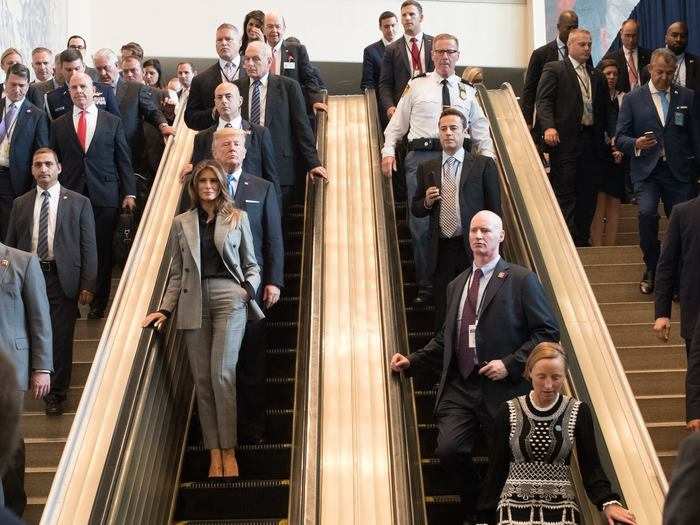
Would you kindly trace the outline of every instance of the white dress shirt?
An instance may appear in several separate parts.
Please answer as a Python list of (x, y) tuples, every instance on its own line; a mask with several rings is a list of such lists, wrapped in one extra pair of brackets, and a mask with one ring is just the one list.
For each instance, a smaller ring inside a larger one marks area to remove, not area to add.
[(557, 36), (556, 40), (558, 55), (558, 60), (561, 61), (567, 56), (567, 50), (566, 52), (567, 47), (565, 43), (562, 42), (558, 36)]
[(222, 82), (231, 82), (239, 78), (241, 57), (237, 54), (230, 62), (233, 66), (232, 70), (233, 72), (233, 76), (227, 79), (225, 72), (226, 70), (225, 67), (228, 62), (220, 58), (219, 60), (219, 64), (221, 72), (221, 78)]
[[(398, 103), (397, 108), (385, 131), (385, 145), (381, 152), (383, 157), (394, 156), (396, 143), (408, 132), (408, 141), (419, 138), (438, 138), (438, 120), (443, 109), (442, 100), (442, 77), (434, 71), (425, 76), (411, 80), (408, 88)], [(474, 87), (461, 82), (459, 77), (454, 74), (447, 78), (452, 107), (462, 112), (468, 121), (468, 133), (480, 154), (495, 158), (495, 152), (490, 133), (489, 124), (476, 98), (476, 91)]]
[[(98, 115), (98, 109), (96, 105), (92, 104), (85, 110), (86, 124), (86, 135), (85, 152), (89, 149), (96, 127)], [(77, 136), (78, 130), (78, 126), (81, 110), (78, 106), (73, 106), (73, 122)]]
[[(259, 90), (260, 90), (260, 122), (256, 122), (256, 124), (264, 125), (265, 121), (266, 98), (267, 88), (269, 77), (269, 73), (263, 77), (259, 79), (261, 83)], [(251, 77), (250, 82), (250, 86), (248, 96), (248, 110), (249, 112), (248, 117), (250, 117), (250, 113), (250, 109), (252, 105), (252, 97), (254, 89), (253, 85), (254, 81)], [(250, 118), (248, 119), (250, 122)]]
[[(49, 212), (47, 233), (48, 245), (48, 260), (54, 260), (53, 248), (57, 214), (60, 196), (61, 183), (56, 183), (47, 190), (49, 193)], [(31, 244), (32, 253), (36, 254), (38, 245), (40, 217), (41, 209), (44, 198), (43, 194), (44, 190), (37, 185), (33, 214), (33, 223)]]
[[(661, 97), (657, 93), (661, 92), (656, 88), (651, 80), (648, 82), (648, 86), (651, 93), (651, 97), (656, 109), (658, 115), (663, 127), (665, 127), (666, 122), (664, 117), (663, 110), (661, 103)], [(666, 91), (666, 96), (669, 103), (669, 112), (670, 110), (670, 102), (671, 98), (670, 87)]]
[(270, 71), (271, 74), (279, 75), (282, 67), (283, 58), (281, 56), (281, 48), (283, 41), (281, 38), (280, 40), (272, 50), (274, 59), (273, 63), (274, 67)]
[(445, 162), (452, 156), (457, 162), (455, 179), (456, 193), (455, 198), (457, 231), (456, 229), (454, 236), (462, 235), (463, 231), (461, 220), (459, 199), (461, 176), (465, 153), (464, 148), (460, 148), (455, 154), (451, 155), (443, 151), (441, 164), (442, 170), (441, 168), (442, 187), (444, 187), (444, 170)]
[(638, 50), (636, 47), (633, 51), (623, 47), (623, 50), (626, 61), (627, 72), (629, 77), (630, 66), (629, 68), (630, 63), (634, 65), (634, 71), (636, 71), (637, 79), (635, 86), (630, 86), (631, 89), (636, 86), (640, 86), (640, 77), (638, 55)]
[(230, 123), (232, 128), (237, 129), (242, 129), (242, 118), (239, 114), (239, 116), (233, 118), (230, 122), (225, 120), (220, 117), (218, 123), (217, 129), (225, 128), (226, 124)]
[(411, 71), (411, 77), (413, 77), (414, 73), (412, 65), (412, 59), (411, 50), (412, 44), (411, 39), (416, 37), (416, 44), (419, 50), (422, 72), (426, 74), (426, 60), (425, 55), (426, 51), (423, 39), (423, 33), (421, 32), (413, 37), (408, 35), (404, 34), (403, 38), (404, 38), (409, 67)]
[(685, 53), (676, 56), (677, 61), (676, 70), (673, 81), (676, 84), (686, 87), (686, 70)]
[(583, 110), (581, 118), (581, 124), (588, 126), (593, 125), (593, 114), (592, 91), (591, 79), (588, 73), (586, 65), (577, 61), (573, 57), (569, 56), (571, 62), (578, 78), (578, 83), (582, 98), (583, 106)]
[(0, 122), (4, 119), (9, 108), (9, 106), (13, 104), (17, 108), (15, 114), (13, 121), (10, 126), (6, 129), (6, 133), (5, 137), (0, 145), (0, 166), (9, 167), (10, 161), (10, 149), (12, 137), (18, 120), (20, 115), (20, 109), (25, 99), (23, 98), (18, 101), (13, 103), (9, 99), (5, 98), (5, 106), (2, 115), (0, 115)]
[(242, 167), (231, 173), (227, 173), (227, 179), (229, 186), (230, 197), (234, 198), (236, 193), (239, 180), (242, 173)]

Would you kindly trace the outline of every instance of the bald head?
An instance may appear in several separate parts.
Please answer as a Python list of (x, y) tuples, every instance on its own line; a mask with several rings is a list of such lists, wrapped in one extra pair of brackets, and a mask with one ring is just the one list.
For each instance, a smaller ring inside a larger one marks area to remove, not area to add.
[(214, 93), (214, 100), (215, 108), (220, 118), (228, 122), (232, 121), (236, 117), (240, 116), (240, 109), (242, 101), (238, 87), (233, 83), (225, 82), (218, 85)]
[(251, 41), (248, 45), (245, 51), (243, 64), (249, 77), (255, 81), (263, 77), (269, 72), (272, 61), (272, 51), (270, 46), (264, 42), (260, 41)]
[(474, 215), (470, 223), (469, 238), (470, 246), (474, 256), (474, 261), (477, 266), (482, 266), (491, 261), (499, 255), (500, 243), (504, 240), (505, 236), (501, 218), (496, 214), (487, 210), (483, 210)]
[(95, 91), (91, 77), (85, 73), (81, 72), (74, 72), (71, 77), (68, 84), (71, 99), (74, 105), (84, 110), (88, 108), (94, 104), (94, 95)]
[(620, 36), (621, 42), (625, 49), (632, 51), (636, 49), (638, 45), (638, 24), (636, 20), (632, 19), (628, 19), (622, 24), (620, 32)]
[(566, 44), (568, 40), (569, 34), (572, 29), (578, 28), (579, 22), (577, 14), (572, 10), (564, 10), (559, 16), (557, 24), (557, 28), (559, 33), (559, 37), (562, 42)]
[(269, 45), (274, 48), (283, 38), (286, 28), (286, 24), (282, 15), (276, 12), (272, 11), (265, 14), (265, 21), (263, 29), (263, 32)]
[(221, 163), (227, 173), (232, 173), (241, 167), (246, 154), (245, 143), (246, 133), (243, 129), (229, 128), (222, 128), (214, 132), (212, 146), (212, 152), (214, 159)]
[(671, 24), (668, 28), (665, 37), (665, 41), (666, 45), (671, 51), (677, 55), (684, 53), (688, 43), (688, 28), (686, 23), (682, 21), (678, 21)]

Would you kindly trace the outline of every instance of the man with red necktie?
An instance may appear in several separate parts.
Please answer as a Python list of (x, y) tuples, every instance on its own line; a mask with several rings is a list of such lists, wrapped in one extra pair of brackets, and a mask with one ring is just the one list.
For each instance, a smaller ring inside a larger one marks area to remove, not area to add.
[(484, 209), (472, 217), (469, 229), (469, 240), (474, 259), (472, 265), (449, 284), (447, 291), (447, 312), (444, 325), (424, 348), (406, 356), (396, 353), (391, 360), (391, 370), (411, 375), (441, 371), (441, 376), (436, 398), (435, 413), (438, 429), (437, 456), (453, 486), (459, 487), (464, 521), (471, 522), (475, 519), (479, 477), (471, 459), (474, 442), (479, 433), (488, 433), (499, 406), (508, 399), (527, 393), (531, 387), (523, 376), (524, 365), (532, 349), (542, 341), (559, 341), (559, 330), (550, 305), (535, 274), (526, 268), (507, 262), (500, 257), (499, 248), (505, 237), (500, 216)]
[(131, 162), (131, 156), (121, 119), (97, 108), (93, 102), (94, 88), (91, 78), (83, 73), (75, 73), (69, 83), (69, 92), (74, 105), (73, 110), (52, 122), (52, 148), (57, 154), (63, 169), (60, 178), (60, 183), (65, 187), (89, 197), (93, 209), (97, 242), (98, 266), (96, 291), (88, 317), (95, 320), (103, 317), (110, 293), (112, 261), (112, 240), (117, 223), (119, 206), (132, 211), (135, 207), (135, 182)]

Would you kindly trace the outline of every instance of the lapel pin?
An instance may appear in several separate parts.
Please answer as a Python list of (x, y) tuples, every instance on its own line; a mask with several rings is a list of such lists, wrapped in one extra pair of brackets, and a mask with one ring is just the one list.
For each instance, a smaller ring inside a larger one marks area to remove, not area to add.
[(507, 275), (507, 273), (503, 271), (502, 271), (496, 276), (500, 279), (504, 279)]
[(5, 268), (7, 268), (9, 265), (9, 260), (7, 259), (4, 259), (0, 260), (0, 267)]
[(64, 201), (65, 200), (68, 198), (65, 194), (63, 197)]

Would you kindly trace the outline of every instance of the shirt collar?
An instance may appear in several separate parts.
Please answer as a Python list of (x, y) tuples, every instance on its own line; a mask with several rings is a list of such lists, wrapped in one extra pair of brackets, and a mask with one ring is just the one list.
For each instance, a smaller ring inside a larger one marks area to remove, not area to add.
[(382, 35), (381, 40), (385, 46), (387, 46), (393, 43), (387, 40), (386, 40)]
[[(657, 93), (661, 91), (655, 87), (651, 79), (648, 83), (649, 89), (652, 95)], [(670, 92), (670, 85), (669, 88), (665, 90), (665, 93), (669, 94)]]
[[(242, 125), (242, 117), (239, 115), (231, 120), (230, 123), (232, 127), (233, 128), (237, 129), (241, 129)], [(219, 118), (218, 129), (224, 128), (228, 122), (221, 118)]]
[[(266, 88), (268, 83), (270, 73), (269, 72), (259, 79), (261, 86)], [(252, 81), (251, 83), (251, 87), (252, 85), (254, 81)]]
[(570, 60), (574, 68), (574, 69), (578, 69), (578, 67), (582, 64), (569, 55), (568, 57)]
[(420, 48), (423, 41), (423, 32), (420, 32), (420, 33), (414, 36), (410, 36), (406, 34), (403, 35), (406, 42), (409, 47), (411, 44), (411, 40), (412, 38), (416, 38), (418, 47)]
[[(52, 201), (58, 198), (60, 194), (61, 187), (59, 182), (55, 184), (47, 190)], [(42, 195), (45, 190), (38, 186), (37, 185), (36, 189), (38, 197)]]
[(630, 50), (626, 48), (623, 46), (624, 55), (628, 57), (630, 56), (634, 57), (637, 53), (637, 48)]
[(281, 39), (280, 40), (275, 47), (274, 45), (273, 51), (279, 54), (281, 51), (281, 47), (284, 41), (285, 40)]
[(557, 47), (558, 49), (565, 48), (566, 48), (566, 44), (560, 40), (559, 36), (557, 36), (556, 39)]
[[(84, 110), (88, 114), (97, 114), (98, 108), (97, 110), (97, 106), (93, 103)], [(80, 112), (83, 111), (83, 110), (79, 108), (80, 107), (74, 105), (73, 108), (73, 116), (79, 116)]]
[(239, 167), (238, 169), (231, 173), (227, 173), (227, 179), (231, 180), (232, 178), (237, 184), (242, 173), (242, 167)]
[(447, 153), (443, 151), (442, 156), (442, 164), (444, 164), (449, 157), (452, 157), (456, 159), (459, 163), (463, 163), (465, 153), (464, 148), (460, 148), (454, 155), (450, 155)]
[[(500, 260), (500, 255), (497, 255), (493, 260), (486, 264), (482, 266), (480, 268), (482, 272), (482, 276), (485, 276), (493, 271)], [(473, 271), (479, 268), (477, 267), (475, 261), (473, 264)]]
[(23, 98), (16, 102), (12, 102), (7, 98), (5, 98), (5, 112), (6, 112), (10, 105), (14, 103), (15, 108), (18, 109), (22, 106), (26, 97), (23, 97)]
[[(460, 82), (460, 78), (455, 74), (453, 74), (446, 78), (450, 87), (455, 87)], [(437, 72), (433, 70), (433, 71), (429, 73), (437, 84), (441, 84), (441, 83), (444, 78), (440, 76)]]
[[(239, 65), (240, 59), (240, 55), (235, 55), (233, 59), (229, 62), (232, 64), (236, 67)], [(228, 62), (220, 58), (219, 59), (219, 64), (221, 69), (224, 70), (225, 66)]]

